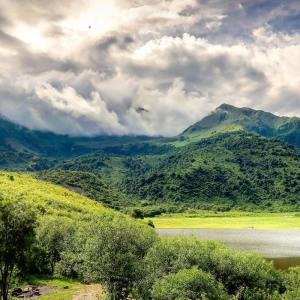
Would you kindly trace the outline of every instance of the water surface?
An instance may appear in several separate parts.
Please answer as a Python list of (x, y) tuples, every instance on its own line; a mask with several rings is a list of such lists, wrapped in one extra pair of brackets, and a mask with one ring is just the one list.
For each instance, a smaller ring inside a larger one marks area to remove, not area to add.
[(158, 233), (163, 236), (192, 236), (197, 237), (203, 240), (213, 240), (220, 241), (229, 247), (235, 250), (241, 251), (258, 253), (267, 259), (274, 261), (275, 268), (286, 269), (292, 266), (300, 265), (300, 230), (268, 230), (246, 229), (157, 229)]

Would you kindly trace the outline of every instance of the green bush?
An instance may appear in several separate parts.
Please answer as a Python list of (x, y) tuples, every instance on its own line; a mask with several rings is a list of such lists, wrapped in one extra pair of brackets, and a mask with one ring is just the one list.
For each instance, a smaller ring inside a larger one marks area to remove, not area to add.
[(89, 223), (82, 227), (77, 234), (76, 246), (79, 248), (68, 253), (64, 253), (59, 267), (62, 273), (74, 271), (86, 281), (96, 281), (102, 283), (106, 288), (112, 299), (127, 299), (134, 284), (139, 279), (140, 273), (140, 266), (142, 261), (148, 250), (156, 240), (157, 236), (151, 227), (133, 220), (127, 217), (120, 216), (113, 218), (102, 218)]
[(259, 291), (263, 291), (269, 294), (280, 292), (283, 285), (283, 280), (281, 274), (274, 269), (272, 265), (257, 255), (241, 254), (232, 251), (218, 243), (214, 242), (206, 242), (195, 239), (175, 238), (166, 238), (161, 240), (152, 247), (145, 258), (143, 268), (145, 275), (138, 283), (136, 287), (136, 292), (140, 299), (150, 299), (150, 292), (151, 288), (156, 281), (168, 274), (175, 273), (183, 269), (188, 269), (196, 267), (212, 275), (218, 282), (222, 283), (228, 294), (235, 295), (240, 299), (247, 299), (246, 294), (247, 289), (256, 289)]
[(229, 294), (228, 296), (221, 284), (216, 281), (213, 276), (198, 269), (194, 267), (195, 268), (189, 269), (185, 269), (181, 270), (177, 273), (167, 275), (160, 280), (156, 281), (152, 289), (152, 296), (154, 300), (198, 300), (196, 299), (218, 300), (229, 299)]

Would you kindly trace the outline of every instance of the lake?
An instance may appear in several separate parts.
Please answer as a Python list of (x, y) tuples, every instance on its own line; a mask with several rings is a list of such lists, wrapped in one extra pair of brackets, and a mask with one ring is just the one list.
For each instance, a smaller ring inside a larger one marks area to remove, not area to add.
[(197, 237), (203, 240), (214, 240), (222, 242), (229, 247), (235, 250), (241, 251), (258, 253), (267, 259), (273, 261), (276, 268), (281, 269), (287, 269), (292, 266), (300, 265), (300, 230), (267, 230), (245, 229), (157, 229), (157, 232), (162, 236), (186, 236), (190, 237), (192, 236)]

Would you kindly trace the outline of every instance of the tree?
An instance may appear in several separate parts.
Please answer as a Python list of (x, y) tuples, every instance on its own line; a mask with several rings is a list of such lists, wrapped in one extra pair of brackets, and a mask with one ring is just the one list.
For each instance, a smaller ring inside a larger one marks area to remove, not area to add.
[(181, 269), (178, 273), (166, 275), (165, 277), (156, 281), (152, 289), (152, 296), (154, 300), (175, 300), (180, 299), (185, 300), (195, 300), (199, 299), (208, 300), (222, 300), (229, 299), (229, 295), (225, 291), (222, 285), (215, 280), (211, 275), (200, 270), (195, 267), (191, 269)]
[(144, 219), (144, 214), (142, 210), (138, 208), (137, 208), (133, 210), (131, 216), (136, 219)]
[[(228, 294), (236, 296), (236, 299), (249, 299), (249, 291), (256, 290), (256, 294), (273, 294), (278, 292), (282, 292), (283, 284), (283, 280), (280, 272), (276, 271), (270, 263), (265, 261), (262, 257), (252, 254), (237, 253), (216, 242), (211, 242), (203, 241), (193, 238), (189, 239), (185, 238), (162, 238), (159, 242), (155, 243), (145, 256), (143, 269), (144, 275), (138, 283), (137, 288), (138, 299), (151, 299), (151, 290), (156, 281), (171, 273), (176, 273), (183, 269), (189, 269), (194, 266), (203, 271), (212, 275), (217, 281), (221, 283)], [(261, 298), (257, 297), (257, 300)]]
[(36, 220), (34, 212), (26, 205), (24, 203), (15, 201), (0, 200), (0, 282), (1, 286), (0, 293), (0, 299), (4, 300), (8, 300), (8, 294), (9, 286), (12, 274), (15, 267), (22, 262), (26, 254), (26, 252), (31, 246), (34, 240), (34, 232), (36, 224)]
[(43, 218), (39, 225), (37, 232), (37, 240), (38, 246), (45, 257), (48, 267), (48, 269), (50, 265), (50, 273), (53, 274), (55, 269), (55, 265), (59, 262), (61, 258), (62, 252), (66, 251), (68, 246), (70, 245), (75, 233), (75, 224), (68, 218), (48, 216)]
[(86, 275), (89, 279), (98, 281), (105, 285), (109, 294), (110, 299), (127, 299), (136, 280), (140, 278), (140, 269), (141, 262), (148, 250), (153, 244), (157, 238), (155, 231), (147, 225), (136, 222), (125, 217), (120, 216), (112, 219), (102, 219), (90, 225), (90, 228), (83, 231), (83, 239), (86, 239), (84, 256)]

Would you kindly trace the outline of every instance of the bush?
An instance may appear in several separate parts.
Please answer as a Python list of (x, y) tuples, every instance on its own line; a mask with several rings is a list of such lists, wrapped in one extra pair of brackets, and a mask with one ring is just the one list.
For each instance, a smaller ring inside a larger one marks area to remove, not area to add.
[(170, 274), (163, 277), (162, 280), (157, 280), (154, 285), (152, 289), (152, 296), (154, 300), (175, 300), (179, 299), (194, 300), (200, 299), (215, 300), (229, 299), (229, 297), (220, 283), (217, 282), (211, 275), (200, 270), (195, 267), (191, 269), (185, 269), (181, 270), (175, 274)]
[(287, 289), (287, 293), (284, 295), (283, 299), (285, 300), (289, 300), (300, 299), (300, 267), (296, 267), (289, 269), (285, 276), (285, 285)]
[(111, 299), (127, 299), (134, 284), (138, 280), (141, 273), (139, 268), (144, 257), (157, 238), (155, 231), (147, 225), (132, 220), (126, 217), (103, 218), (95, 221), (81, 228), (77, 236), (76, 244), (79, 249), (72, 253), (64, 253), (60, 266), (67, 268), (61, 271), (70, 271), (75, 264), (77, 274), (82, 276), (85, 281), (96, 281), (101, 283), (106, 287)]
[(222, 283), (228, 294), (237, 295), (239, 299), (247, 299), (245, 294), (247, 289), (256, 289), (271, 294), (280, 291), (283, 285), (283, 281), (280, 273), (275, 270), (272, 265), (259, 256), (246, 254), (241, 254), (234, 252), (215, 242), (206, 242), (195, 239), (175, 238), (163, 238), (151, 248), (145, 258), (143, 267), (145, 275), (139, 282), (136, 288), (137, 295), (142, 299), (150, 299), (150, 290), (154, 283), (159, 279), (170, 273), (176, 273), (181, 270), (196, 267), (212, 275), (218, 282)]
[(47, 216), (42, 219), (37, 230), (37, 244), (40, 261), (42, 257), (43, 266), (36, 266), (44, 271), (48, 270), (50, 274), (54, 273), (56, 264), (61, 260), (62, 253), (68, 251), (68, 248), (72, 247), (72, 241), (74, 238), (76, 227), (75, 222), (67, 218), (61, 217)]

